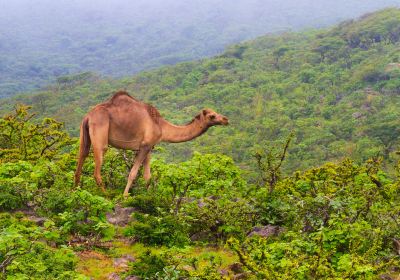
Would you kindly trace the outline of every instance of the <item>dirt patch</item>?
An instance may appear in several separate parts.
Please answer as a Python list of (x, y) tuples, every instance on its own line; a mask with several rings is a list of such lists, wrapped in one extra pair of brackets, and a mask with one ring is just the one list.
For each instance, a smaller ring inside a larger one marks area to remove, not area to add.
[(114, 272), (118, 272), (118, 268), (114, 267), (113, 259), (106, 255), (102, 253), (95, 251), (84, 251), (77, 253), (79, 259), (78, 266), (77, 270), (81, 273), (94, 279), (106, 280), (110, 274)]

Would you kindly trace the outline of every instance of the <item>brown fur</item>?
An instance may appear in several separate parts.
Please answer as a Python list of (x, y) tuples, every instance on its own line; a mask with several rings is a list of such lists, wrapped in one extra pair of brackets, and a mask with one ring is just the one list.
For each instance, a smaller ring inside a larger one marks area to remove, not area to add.
[(97, 183), (104, 191), (104, 186), (102, 181), (100, 172), (104, 154), (109, 145), (123, 149), (138, 150), (134, 165), (129, 175), (128, 182), (124, 192), (124, 196), (128, 195), (129, 189), (133, 182), (141, 165), (144, 164), (144, 177), (147, 182), (150, 178), (150, 154), (153, 147), (161, 141), (174, 143), (188, 141), (201, 135), (210, 127), (216, 125), (228, 125), (228, 120), (225, 116), (220, 115), (209, 109), (205, 109), (199, 114), (189, 123), (183, 126), (177, 126), (170, 123), (163, 119), (157, 109), (151, 105), (142, 102), (132, 97), (125, 91), (117, 91), (109, 100), (94, 107), (84, 118), (81, 125), (80, 144), (80, 148), (77, 167), (75, 174), (75, 184), (79, 185), (83, 162), (88, 155), (91, 144), (93, 145), (93, 149), (95, 161), (95, 170), (94, 175)]

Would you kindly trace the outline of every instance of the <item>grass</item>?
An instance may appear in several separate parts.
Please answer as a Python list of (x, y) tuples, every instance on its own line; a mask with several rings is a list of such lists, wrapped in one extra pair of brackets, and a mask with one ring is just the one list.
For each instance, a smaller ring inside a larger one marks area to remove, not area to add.
[[(78, 253), (79, 260), (78, 267), (78, 272), (94, 279), (108, 279), (109, 274), (123, 272), (123, 269), (114, 266), (113, 259), (119, 257), (126, 255), (130, 255), (136, 258), (149, 249), (153, 253), (160, 253), (168, 249), (164, 247), (147, 246), (141, 243), (130, 244), (123, 240), (117, 240), (113, 242), (113, 247), (107, 252), (89, 251), (85, 251)], [(189, 247), (172, 249), (175, 255), (184, 257), (188, 259), (192, 258), (197, 260), (197, 264), (199, 268), (205, 267), (212, 261), (216, 262), (222, 266), (220, 267), (226, 267), (231, 264), (238, 261), (237, 256), (231, 252), (221, 247), (193, 246), (187, 246)]]

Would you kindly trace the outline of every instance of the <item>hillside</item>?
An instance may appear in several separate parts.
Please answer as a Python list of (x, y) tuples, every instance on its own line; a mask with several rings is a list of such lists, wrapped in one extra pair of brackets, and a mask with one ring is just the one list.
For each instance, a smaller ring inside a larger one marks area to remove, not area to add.
[[(399, 161), (395, 157), (399, 127), (398, 108), (400, 85), (399, 43), (400, 39), (400, 10), (388, 9), (326, 30), (268, 36), (232, 47), (218, 57), (159, 69), (121, 80), (103, 79), (89, 72), (63, 77), (43, 92), (1, 101), (0, 134), (0, 279), (64, 280), (115, 279), (188, 280), (267, 279), (286, 280), (327, 279), (398, 280), (400, 276), (400, 182)], [(94, 164), (92, 155), (84, 163), (80, 186), (74, 186), (74, 174), (77, 164), (78, 140), (70, 137), (63, 124), (48, 116), (63, 120), (69, 132), (76, 135), (81, 117), (91, 106), (109, 97), (117, 88), (126, 88), (137, 97), (156, 105), (167, 119), (177, 122), (186, 122), (202, 107), (213, 107), (230, 118), (231, 126), (213, 128), (193, 142), (157, 148), (151, 161), (151, 180), (147, 182), (139, 175), (127, 198), (122, 195), (132, 164), (132, 153), (108, 149), (101, 171), (106, 190), (102, 192), (93, 177)], [(288, 170), (305, 169), (289, 174)], [(16, 103), (29, 103), (34, 108)]]
[(235, 43), (271, 32), (325, 26), (372, 11), (386, 7), (400, 5), (399, 0), (343, 0), (337, 1), (321, 0), (281, 1), (278, 6), (274, 0), (239, 0), (235, 1), (219, 0), (186, 1), (182, 0), (149, 0), (131, 1), (127, 0), (105, 1), (62, 1), (39, 0), (34, 2), (27, 0), (15, 0), (2, 4), (0, 13), (0, 98), (20, 92), (36, 89), (56, 80), (60, 76), (89, 71), (93, 71), (107, 76), (120, 77), (161, 66), (202, 58), (220, 53), (226, 46)]
[(77, 137), (81, 118), (90, 107), (106, 99), (119, 88), (127, 89), (132, 95), (157, 107), (166, 119), (176, 123), (188, 122), (201, 108), (209, 107), (230, 117), (231, 126), (214, 128), (205, 135), (189, 143), (169, 145), (163, 155), (173, 161), (187, 159), (193, 150), (204, 152), (219, 152), (232, 156), (243, 168), (253, 164), (252, 156), (257, 148), (262, 147), (267, 143), (278, 143), (287, 137), (290, 131), (294, 131), (295, 137), (290, 148), (286, 167), (288, 171), (307, 168), (328, 161), (349, 157), (361, 161), (379, 154), (391, 161), (397, 148), (400, 121), (398, 109), (400, 84), (399, 67), (400, 9), (388, 9), (377, 13), (367, 15), (355, 21), (348, 21), (328, 30), (267, 36), (231, 47), (220, 56), (195, 62), (184, 63), (148, 72), (143, 72), (133, 77), (119, 80), (102, 79), (89, 74), (67, 77), (40, 93), (31, 96), (22, 95), (13, 99), (1, 100), (2, 112), (9, 110), (14, 102), (32, 105), (38, 116), (51, 116), (65, 123), (67, 130)]

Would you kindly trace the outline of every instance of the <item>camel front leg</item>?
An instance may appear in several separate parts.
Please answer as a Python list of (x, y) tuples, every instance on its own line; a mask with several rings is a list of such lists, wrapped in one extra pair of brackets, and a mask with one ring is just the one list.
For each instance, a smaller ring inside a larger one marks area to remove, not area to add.
[(128, 181), (125, 189), (123, 195), (125, 198), (128, 197), (130, 188), (137, 175), (139, 169), (143, 162), (147, 156), (151, 149), (147, 146), (143, 146), (145, 147), (141, 147), (136, 156), (134, 162), (134, 164), (129, 174)]
[(150, 162), (151, 160), (151, 153), (149, 152), (146, 157), (143, 164), (144, 170), (144, 174), (143, 174), (147, 189), (149, 189), (151, 176)]

